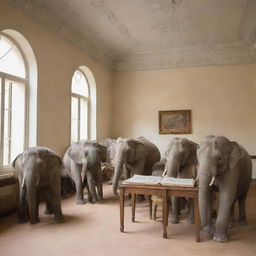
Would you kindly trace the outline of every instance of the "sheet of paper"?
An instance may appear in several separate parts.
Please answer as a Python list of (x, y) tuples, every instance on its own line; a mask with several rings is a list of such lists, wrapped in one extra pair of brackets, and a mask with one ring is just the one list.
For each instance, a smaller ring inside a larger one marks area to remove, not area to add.
[(162, 179), (162, 177), (154, 176), (137, 175), (134, 175), (133, 177), (124, 181), (123, 184), (131, 183), (146, 184), (152, 184), (152, 185), (156, 184), (160, 184), (160, 183)]
[(190, 187), (194, 187), (194, 183), (195, 183), (193, 179), (178, 178), (168, 177), (163, 177), (161, 183), (162, 185), (179, 186)]

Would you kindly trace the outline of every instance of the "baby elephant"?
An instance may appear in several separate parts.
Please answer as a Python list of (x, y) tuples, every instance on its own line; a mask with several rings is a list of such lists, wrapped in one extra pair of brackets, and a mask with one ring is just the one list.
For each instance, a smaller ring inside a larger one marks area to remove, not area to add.
[[(66, 167), (69, 176), (73, 179), (75, 183), (77, 200), (77, 204), (85, 204), (83, 192), (83, 185), (84, 181), (88, 191), (88, 199), (90, 203), (94, 203), (99, 200), (103, 199), (102, 181), (101, 162), (106, 162), (106, 148), (93, 141), (82, 140), (81, 142), (72, 143), (65, 153), (63, 159), (64, 166)], [(96, 186), (97, 188), (97, 194), (96, 191)]]
[(61, 158), (51, 150), (45, 147), (36, 146), (28, 149), (16, 157), (12, 164), (16, 171), (19, 181), (19, 195), (18, 216), (19, 222), (25, 222), (29, 219), (31, 224), (39, 223), (38, 211), (40, 198), (44, 199), (46, 203), (46, 207), (45, 214), (54, 214), (56, 222), (63, 222), (63, 217), (61, 207), (61, 193), (60, 176), (61, 168), (63, 168)]

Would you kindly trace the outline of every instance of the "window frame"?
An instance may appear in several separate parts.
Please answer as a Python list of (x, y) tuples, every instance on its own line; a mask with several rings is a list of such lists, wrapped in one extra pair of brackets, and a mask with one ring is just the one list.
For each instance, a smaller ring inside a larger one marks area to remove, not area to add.
[[(80, 141), (81, 139), (81, 131), (80, 133), (81, 127), (81, 123), (80, 125), (81, 119), (81, 100), (83, 100), (86, 102), (87, 108), (87, 140), (90, 140), (91, 136), (91, 130), (90, 132), (91, 122), (91, 110), (90, 89), (90, 85), (86, 75), (82, 69), (78, 68), (77, 68), (73, 74), (72, 78), (72, 80), (76, 71), (77, 71), (81, 72), (85, 79), (87, 84), (88, 94), (88, 96), (85, 96), (72, 92), (72, 81), (71, 84), (71, 101), (69, 102), (72, 102), (72, 98), (76, 98), (78, 101), (78, 115), (77, 119), (78, 119), (77, 141)], [(71, 123), (70, 128), (70, 140), (72, 144), (72, 104), (70, 104), (71, 115), (70, 116)]]
[[(24, 103), (24, 140), (23, 151), (28, 145), (28, 114), (29, 108), (28, 104), (29, 100), (28, 101), (29, 91), (29, 83), (28, 85), (29, 77), (29, 66), (26, 58), (24, 53), (22, 49), (17, 41), (7, 34), (3, 32), (0, 32), (0, 36), (2, 36), (6, 38), (16, 47), (20, 54), (23, 62), (24, 63), (25, 73), (25, 78), (20, 77), (0, 71), (0, 77), (1, 81), (0, 88), (1, 101), (0, 112), (0, 129), (1, 127), (0, 134), (0, 170), (11, 170), (13, 169), (11, 165), (11, 163), (7, 166), (3, 165), (4, 147), (4, 119), (5, 113), (4, 109), (5, 103), (5, 98), (4, 94), (5, 88), (5, 83), (7, 79), (11, 82), (16, 82), (20, 84), (24, 85), (24, 92), (25, 96)], [(8, 123), (9, 129), (11, 124), (11, 119)], [(11, 146), (9, 146), (9, 153), (11, 152), (10, 149)]]

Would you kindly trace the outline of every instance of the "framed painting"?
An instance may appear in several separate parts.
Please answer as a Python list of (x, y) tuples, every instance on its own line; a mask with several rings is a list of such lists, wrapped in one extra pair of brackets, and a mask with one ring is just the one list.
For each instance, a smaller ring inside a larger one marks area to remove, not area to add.
[(191, 116), (191, 110), (172, 110), (170, 111), (159, 111), (159, 134), (188, 134), (192, 133)]

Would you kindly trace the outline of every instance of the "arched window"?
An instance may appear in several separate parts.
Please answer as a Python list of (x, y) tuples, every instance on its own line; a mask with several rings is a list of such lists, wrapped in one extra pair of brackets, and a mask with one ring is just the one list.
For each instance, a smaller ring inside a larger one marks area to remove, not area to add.
[(27, 143), (26, 138), (27, 136), (25, 127), (27, 115), (26, 110), (26, 94), (28, 81), (26, 65), (26, 61), (20, 49), (18, 49), (17, 45), (7, 37), (0, 34), (0, 83), (1, 97), (0, 101), (1, 109), (0, 113), (1, 127), (0, 163), (0, 167), (9, 167), (12, 161), (17, 155), (23, 151)]
[(90, 90), (87, 79), (84, 73), (81, 69), (77, 69), (74, 74), (72, 78), (72, 84), (71, 107), (71, 142), (79, 141), (82, 139), (90, 139)]
[(10, 169), (11, 163), (17, 155), (23, 151), (26, 147), (37, 145), (37, 65), (34, 53), (32, 48), (27, 40), (23, 35), (16, 31), (11, 29), (0, 31), (0, 128), (0, 169)]

